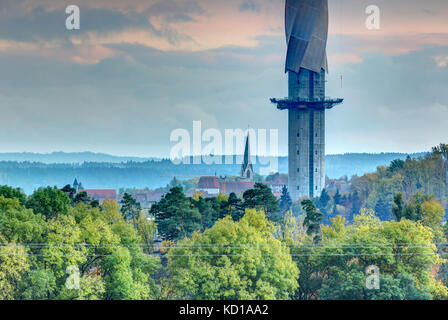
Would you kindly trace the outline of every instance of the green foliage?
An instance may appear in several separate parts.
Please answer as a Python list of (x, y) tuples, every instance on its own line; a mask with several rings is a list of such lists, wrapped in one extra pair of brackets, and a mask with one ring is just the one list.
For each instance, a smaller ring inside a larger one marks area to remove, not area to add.
[(331, 198), (326, 190), (327, 189), (323, 189), (321, 195), (318, 200), (317, 203), (317, 205), (320, 211), (324, 213), (324, 214), (329, 212), (328, 207), (329, 204), (331, 200)]
[(0, 196), (3, 196), (4, 198), (11, 199), (18, 199), (21, 205), (25, 205), (26, 200), (26, 196), (22, 191), (21, 189), (17, 188), (13, 188), (9, 186), (5, 185), (1, 186), (0, 187)]
[(123, 198), (120, 202), (121, 206), (121, 212), (123, 216), (126, 220), (132, 220), (136, 218), (140, 213), (141, 209), (141, 207), (140, 203), (135, 200), (129, 193), (124, 193)]
[[(393, 209), (397, 205), (394, 201), (397, 194), (401, 193), (404, 203), (415, 200), (415, 196), (426, 197), (432, 197), (439, 200), (446, 210), (448, 203), (448, 171), (447, 144), (442, 144), (433, 148), (433, 152), (422, 155), (418, 158), (412, 158), (408, 156), (405, 160), (398, 159), (391, 162), (389, 166), (379, 166), (375, 172), (366, 174), (360, 177), (354, 176), (347, 182), (341, 179), (328, 181), (333, 192), (344, 186), (350, 190), (341, 197), (340, 206), (344, 207), (346, 212), (339, 210), (338, 215), (347, 213), (346, 217), (351, 221), (353, 215), (357, 214), (361, 208), (367, 208), (374, 209), (378, 217), (384, 221), (397, 218), (394, 213), (400, 213), (398, 208)], [(400, 219), (404, 218), (416, 221), (421, 220), (419, 213), (411, 210), (418, 210), (418, 207), (407, 206), (402, 210)], [(335, 195), (334, 208), (336, 208), (339, 196)], [(324, 208), (317, 202), (318, 207), (325, 212)], [(346, 200), (341, 199), (346, 195)]]
[(195, 231), (201, 229), (201, 215), (198, 209), (192, 205), (191, 199), (187, 198), (179, 187), (173, 187), (161, 200), (161, 201), (151, 207), (150, 213), (154, 216), (158, 227), (159, 234), (166, 240), (176, 240), (188, 237)]
[(403, 195), (402, 193), (398, 193), (394, 198), (394, 202), (392, 208), (392, 212), (396, 220), (396, 221), (400, 221), (404, 215), (404, 206)]
[(58, 300), (103, 300), (105, 297), (106, 289), (102, 278), (94, 275), (83, 275), (80, 279), (80, 285), (79, 289), (68, 289), (64, 286), (60, 292), (57, 297)]
[[(433, 234), (430, 228), (424, 226), (419, 222), (415, 222), (404, 219), (399, 222), (395, 221), (381, 222), (372, 211), (364, 210), (359, 216), (355, 216), (353, 225), (346, 227), (339, 220), (333, 220), (332, 225), (322, 228), (323, 235), (322, 246), (316, 253), (326, 256), (318, 261), (318, 270), (326, 276), (321, 276), (322, 286), (318, 293), (320, 298), (329, 299), (427, 299), (438, 298), (438, 291), (443, 296), (446, 288), (437, 283), (431, 269), (442, 262), (433, 240)], [(376, 291), (367, 290), (365, 285), (366, 279), (365, 269), (371, 265), (378, 266), (381, 276), (381, 289)]]
[(72, 202), (72, 204), (74, 203), (74, 199), (75, 197), (77, 192), (75, 188), (74, 188), (69, 184), (65, 186), (60, 190), (67, 194)]
[(292, 205), (292, 201), (290, 195), (286, 186), (283, 186), (282, 190), (282, 194), (280, 200), (280, 209), (283, 214), (284, 214), (290, 210)]
[(41, 214), (47, 218), (45, 219), (50, 219), (55, 217), (60, 214), (64, 215), (68, 214), (70, 203), (70, 199), (68, 195), (56, 187), (48, 187), (46, 188), (40, 188), (31, 195), (27, 201), (26, 206), (31, 209), (37, 214)]
[(150, 289), (147, 283), (145, 283), (145, 277), (141, 275), (136, 276), (134, 271), (131, 267), (132, 259), (131, 254), (127, 248), (120, 248), (115, 251), (113, 256), (110, 256), (105, 259), (102, 265), (106, 273), (105, 279), (106, 283), (106, 298), (110, 300), (135, 300), (148, 299), (149, 297)]
[(255, 183), (254, 188), (248, 190), (243, 193), (243, 202), (242, 206), (244, 210), (249, 209), (256, 209), (261, 210), (266, 213), (267, 217), (272, 221), (280, 221), (282, 216), (278, 214), (280, 210), (279, 203), (277, 199), (273, 194), (271, 189), (266, 185), (262, 183)]
[(272, 234), (273, 230), (262, 211), (247, 210), (245, 216), (236, 223), (229, 216), (219, 221), (211, 228), (202, 233), (194, 233), (191, 239), (186, 239), (178, 243), (178, 246), (170, 250), (168, 255), (171, 292), (173, 298), (188, 299), (286, 299), (297, 287), (297, 278), (299, 271), (293, 263), (287, 247), (274, 238)]
[(19, 243), (41, 243), (46, 230), (46, 225), (43, 216), (38, 214), (34, 214), (32, 210), (23, 207), (17, 198), (11, 199), (7, 199), (0, 195), (0, 232), (8, 242), (15, 241)]
[(20, 284), (21, 291), (20, 298), (24, 300), (49, 300), (55, 298), (55, 294), (57, 290), (56, 282), (56, 278), (51, 270), (39, 269), (29, 271), (24, 279)]
[(222, 201), (221, 203), (220, 218), (227, 216), (231, 216), (232, 217), (234, 221), (238, 221), (244, 215), (244, 211), (241, 199), (238, 198), (235, 193), (231, 193), (228, 198), (227, 201)]
[(8, 246), (6, 246), (7, 242), (0, 233), (0, 300), (13, 300), (18, 296), (20, 283), (23, 279), (30, 268), (30, 264), (27, 255), (27, 250), (22, 246), (11, 241)]
[(321, 238), (320, 233), (320, 225), (323, 219), (323, 215), (320, 211), (316, 209), (316, 207), (312, 201), (308, 199), (301, 201), (302, 206), (306, 213), (305, 218), (302, 225), (306, 228), (307, 235), (314, 235), (314, 239), (315, 243), (319, 242)]
[(201, 197), (197, 200), (191, 199), (192, 206), (198, 210), (200, 215), (200, 223), (202, 227), (202, 231), (209, 228), (213, 226), (213, 225), (218, 219), (220, 214), (218, 210), (219, 207), (216, 198), (211, 198), (207, 199)]
[[(92, 208), (91, 204), (80, 202), (74, 207), (69, 206), (65, 214), (58, 213), (45, 220), (42, 214), (37, 214), (21, 205), (17, 198), (9, 199), (0, 196), (0, 299), (24, 299), (28, 300), (57, 299), (82, 300), (111, 299), (148, 299), (156, 297), (158, 291), (154, 276), (158, 271), (160, 264), (159, 259), (149, 255), (152, 251), (150, 241), (144, 247), (145, 241), (149, 241), (155, 230), (155, 224), (142, 217), (137, 219), (132, 224), (124, 220), (119, 213), (119, 205), (112, 200), (104, 202), (102, 208)], [(69, 289), (65, 286), (68, 275), (67, 270), (73, 267), (79, 269), (80, 277), (80, 289)], [(44, 193), (60, 195), (53, 189), (43, 191), (32, 200), (47, 198), (40, 196)], [(36, 206), (41, 209), (46, 206)]]
[(320, 298), (326, 300), (428, 300), (433, 298), (430, 293), (418, 288), (415, 280), (411, 275), (404, 273), (394, 277), (390, 275), (380, 275), (380, 287), (378, 290), (372, 289), (370, 290), (366, 288), (366, 275), (364, 270), (357, 269), (356, 267), (352, 267), (348, 270), (335, 270), (331, 278), (324, 279), (320, 293)]
[[(173, 298), (178, 299), (351, 299), (373, 300), (384, 299), (446, 299), (448, 295), (446, 274), (447, 264), (439, 254), (436, 242), (447, 242), (448, 227), (442, 225), (448, 193), (448, 146), (440, 145), (424, 158), (393, 161), (389, 167), (379, 167), (375, 173), (331, 182), (318, 198), (291, 204), (285, 187), (280, 203), (265, 184), (258, 183), (240, 199), (234, 194), (215, 198), (185, 197), (182, 187), (193, 191), (197, 178), (185, 182), (173, 179), (170, 191), (149, 211), (156, 221), (146, 218), (137, 201), (129, 194), (125, 194), (120, 206), (116, 201), (92, 202), (85, 192), (77, 192), (69, 185), (60, 190), (51, 187), (38, 189), (28, 200), (20, 190), (4, 186), (0, 186), (0, 299), (68, 299), (72, 300)], [(174, 247), (167, 252), (161, 249), (164, 266), (161, 270), (160, 260), (152, 255), (155, 230)], [(368, 266), (378, 266), (380, 273), (380, 290), (367, 290), (366, 283)], [(80, 268), (80, 290), (68, 289), (65, 285), (68, 276), (66, 268)], [(279, 175), (273, 175), (267, 179), (277, 179)]]

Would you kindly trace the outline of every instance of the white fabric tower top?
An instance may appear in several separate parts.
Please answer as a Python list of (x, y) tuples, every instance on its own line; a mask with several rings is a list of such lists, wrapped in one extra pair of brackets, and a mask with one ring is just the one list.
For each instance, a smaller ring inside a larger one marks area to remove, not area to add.
[(298, 73), (301, 68), (313, 71), (319, 73), (323, 69), (327, 71), (327, 65), (326, 46), (328, 34), (328, 0), (286, 0), (285, 17), (285, 23), (287, 47), (287, 54), (285, 72), (289, 71)]

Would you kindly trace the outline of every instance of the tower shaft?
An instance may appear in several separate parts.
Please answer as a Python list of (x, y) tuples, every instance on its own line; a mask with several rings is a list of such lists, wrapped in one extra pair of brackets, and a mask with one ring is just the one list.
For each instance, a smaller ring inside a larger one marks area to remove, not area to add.
[[(289, 170), (289, 190), (293, 200), (303, 197), (311, 197), (320, 195), (325, 185), (325, 109), (321, 108), (310, 108), (303, 105), (288, 110)], [(289, 72), (289, 100), (324, 100), (325, 96), (325, 70), (318, 73), (305, 69), (300, 69), (300, 73)]]

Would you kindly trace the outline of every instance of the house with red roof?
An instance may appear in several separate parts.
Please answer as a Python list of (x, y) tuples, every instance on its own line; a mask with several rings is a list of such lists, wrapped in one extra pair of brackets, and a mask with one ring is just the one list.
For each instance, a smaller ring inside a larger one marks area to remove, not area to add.
[(200, 177), (196, 190), (199, 192), (203, 192), (203, 193), (211, 196), (215, 196), (219, 195), (220, 191), (220, 187), (218, 177), (214, 176), (202, 176), (204, 177)]
[(86, 189), (82, 191), (85, 191), (88, 195), (89, 197), (95, 200), (97, 200), (102, 204), (106, 199), (110, 199), (116, 201), (117, 201), (117, 193), (115, 189)]

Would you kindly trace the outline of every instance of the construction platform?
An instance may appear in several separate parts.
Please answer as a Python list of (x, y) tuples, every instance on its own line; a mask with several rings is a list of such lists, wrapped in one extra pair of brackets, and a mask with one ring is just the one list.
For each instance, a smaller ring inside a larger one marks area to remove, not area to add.
[(270, 102), (277, 105), (277, 109), (281, 110), (298, 109), (305, 109), (309, 108), (319, 110), (326, 109), (330, 109), (339, 104), (343, 103), (344, 99), (338, 98), (332, 99), (334, 98), (316, 99), (290, 99), (286, 98), (282, 99), (270, 98)]

